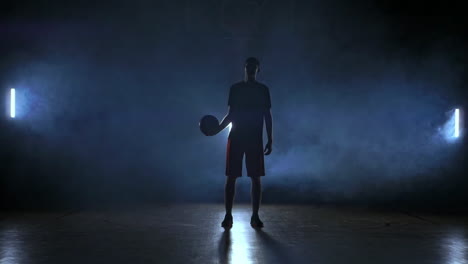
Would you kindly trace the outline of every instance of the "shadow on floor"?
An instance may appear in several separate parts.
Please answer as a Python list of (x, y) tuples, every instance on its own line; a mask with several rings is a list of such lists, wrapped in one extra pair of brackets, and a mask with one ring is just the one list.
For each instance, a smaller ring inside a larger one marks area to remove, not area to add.
[(229, 262), (229, 255), (231, 247), (231, 237), (230, 230), (225, 230), (222, 234), (220, 239), (219, 242), (218, 249), (219, 263), (224, 264), (228, 264)]
[(261, 229), (255, 229), (258, 245), (261, 250), (259, 251), (263, 253), (263, 258), (266, 263), (299, 263), (294, 261), (293, 260), (293, 254), (279, 241), (270, 236), (271, 235)]
[[(256, 256), (256, 259), (260, 259), (265, 263), (287, 263), (291, 261), (294, 256), (288, 250), (283, 244), (275, 239), (266, 232), (261, 229), (254, 229), (255, 235), (254, 245), (249, 245), (253, 253), (261, 254), (260, 256)], [(231, 264), (230, 259), (230, 254), (232, 254), (232, 249), (231, 230), (225, 230), (222, 234), (218, 244), (218, 251), (219, 263), (226, 264)]]

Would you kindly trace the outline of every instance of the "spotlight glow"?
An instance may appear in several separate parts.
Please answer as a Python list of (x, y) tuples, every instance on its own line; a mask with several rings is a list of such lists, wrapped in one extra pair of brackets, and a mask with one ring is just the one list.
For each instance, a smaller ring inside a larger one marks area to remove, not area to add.
[(455, 109), (454, 118), (455, 118), (454, 123), (454, 137), (457, 138), (459, 137), (460, 133), (459, 128), (460, 130), (460, 111), (459, 109)]
[(458, 108), (454, 108), (456, 109), (451, 110), (448, 112), (446, 112), (448, 118), (444, 125), (443, 125), (438, 129), (439, 131), (443, 137), (447, 142), (457, 142), (463, 135), (463, 114), (462, 109)]
[(16, 95), (15, 88), (11, 88), (10, 93), (10, 116), (11, 118), (15, 118), (16, 114)]

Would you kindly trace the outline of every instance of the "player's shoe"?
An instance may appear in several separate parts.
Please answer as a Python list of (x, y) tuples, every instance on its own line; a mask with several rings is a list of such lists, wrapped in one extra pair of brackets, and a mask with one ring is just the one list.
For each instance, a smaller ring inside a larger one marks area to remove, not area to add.
[(222, 222), (221, 226), (225, 228), (231, 228), (233, 224), (233, 219), (232, 215), (227, 215), (226, 213), (224, 220)]
[(260, 228), (264, 227), (264, 225), (262, 221), (260, 219), (258, 215), (257, 216), (253, 216), (251, 217), (251, 221), (250, 223), (253, 228)]

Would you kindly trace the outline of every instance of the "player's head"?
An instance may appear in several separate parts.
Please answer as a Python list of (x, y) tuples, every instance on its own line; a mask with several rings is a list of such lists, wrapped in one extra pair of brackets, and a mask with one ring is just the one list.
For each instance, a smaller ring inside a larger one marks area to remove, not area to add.
[(258, 59), (254, 57), (250, 57), (246, 59), (245, 64), (245, 71), (246, 75), (251, 76), (255, 76), (259, 71), (260, 70), (259, 65), (260, 64)]

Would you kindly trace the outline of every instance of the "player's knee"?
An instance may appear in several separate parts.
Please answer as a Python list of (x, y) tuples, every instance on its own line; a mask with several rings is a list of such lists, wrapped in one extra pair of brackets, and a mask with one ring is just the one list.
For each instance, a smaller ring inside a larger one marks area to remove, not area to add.
[(261, 183), (261, 178), (259, 177), (250, 177), (253, 184), (256, 184), (260, 185)]
[(231, 184), (236, 182), (237, 177), (233, 176), (227, 176), (226, 178), (226, 182), (227, 184)]

